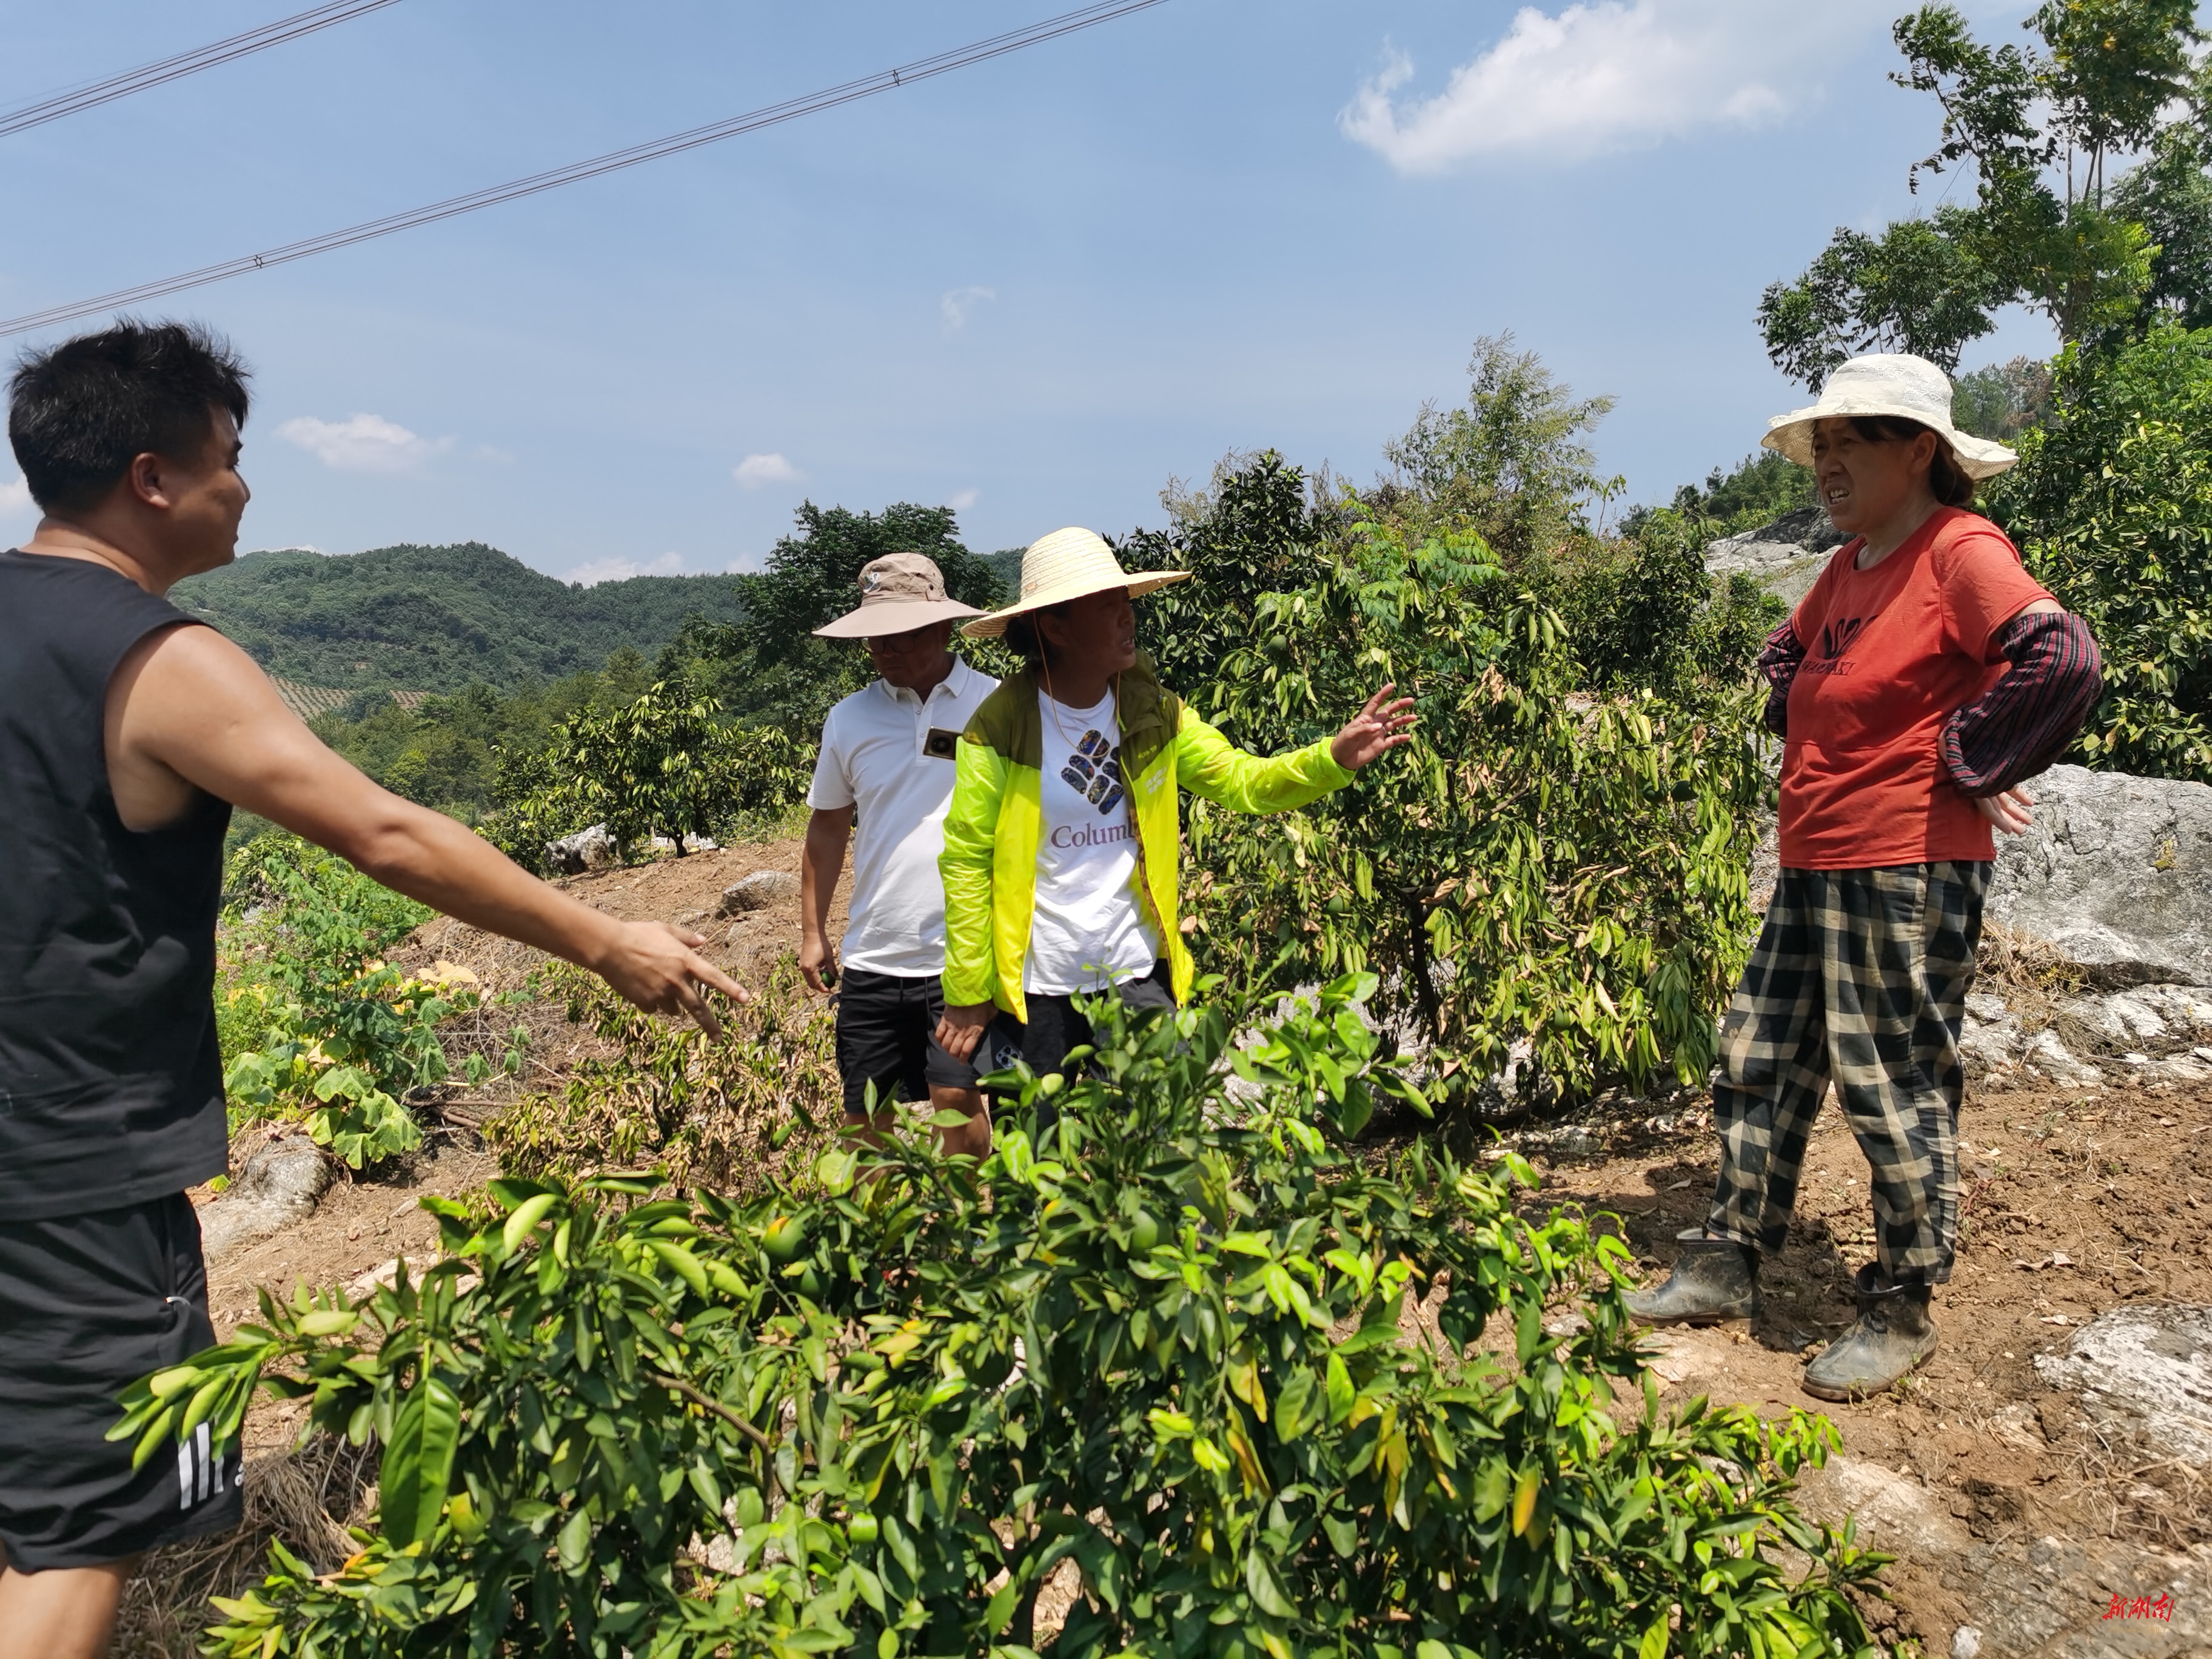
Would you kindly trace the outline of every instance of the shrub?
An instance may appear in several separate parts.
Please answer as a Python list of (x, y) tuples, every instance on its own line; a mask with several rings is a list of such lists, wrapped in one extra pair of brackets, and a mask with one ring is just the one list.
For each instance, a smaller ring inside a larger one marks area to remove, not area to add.
[(750, 1188), (776, 1165), (795, 1131), (801, 1137), (787, 1155), (818, 1146), (842, 1112), (842, 1091), (834, 1054), (834, 1019), (826, 1006), (805, 997), (792, 956), (785, 955), (747, 1004), (723, 1011), (724, 1035), (717, 1040), (688, 1024), (672, 1025), (641, 1013), (588, 973), (561, 963), (542, 970), (538, 987), (541, 999), (565, 1002), (569, 1020), (590, 1024), (617, 1049), (613, 1056), (579, 1060), (561, 1092), (527, 1094), (485, 1126), (484, 1133), (509, 1173), (569, 1179), (598, 1170), (659, 1165), (671, 1181), (731, 1191)]
[(1768, 635), (1787, 617), (1788, 608), (1744, 574), (1717, 579), (1706, 570), (1704, 550), (1718, 532), (1710, 521), (1669, 508), (1645, 514), (1632, 535), (1588, 539), (1558, 561), (1536, 597), (1555, 608), (1586, 686), (1607, 692), (1647, 688), (1681, 701), (1729, 700), (1746, 680)]
[(581, 712), (555, 729), (550, 746), (541, 751), (501, 752), (493, 788), (501, 810), (489, 830), (503, 850), (529, 868), (542, 868), (544, 843), (594, 823), (605, 823), (624, 858), (655, 835), (672, 840), (680, 856), (688, 840), (723, 834), (778, 817), (804, 797), (811, 764), (810, 750), (773, 728), (717, 726), (715, 699), (695, 696), (684, 680), (663, 680), (633, 702), (609, 712)]
[(1795, 1514), (1789, 1477), (1833, 1443), (1824, 1419), (1692, 1406), (1661, 1413), (1614, 1277), (1626, 1249), (1571, 1213), (1526, 1220), (1516, 1208), (1534, 1179), (1515, 1158), (1472, 1169), (1419, 1145), (1372, 1173), (1332, 1148), (1395, 1081), (1352, 1012), (1372, 982), (1344, 980), (1238, 1049), (1222, 1009), (1127, 1020), (1109, 1000), (1098, 1010), (1097, 1073), (1066, 1082), (1046, 1143), (1010, 1123), (981, 1165), (895, 1141), (860, 1184), (839, 1153), (817, 1194), (646, 1201), (647, 1180), (495, 1183), (492, 1212), (436, 1200), (448, 1258), (354, 1309), (336, 1298), (264, 1299), (264, 1324), (134, 1388), (118, 1429), (148, 1455), (205, 1421), (221, 1443), (237, 1434), (256, 1375), (310, 1402), (313, 1424), (383, 1448), (379, 1524), (339, 1573), (320, 1577), (279, 1551), (261, 1588), (226, 1603), (209, 1650), (241, 1659), (454, 1654), (1034, 1654), (1039, 1589), (1066, 1562), (1080, 1589), (1049, 1651), (1073, 1659), (1121, 1654), (1473, 1659), (1474, 1656), (1872, 1655), (1850, 1599), (1884, 1560)]
[(2212, 332), (2161, 324), (2142, 340), (2105, 351), (2070, 346), (2057, 361), (2054, 375), (2055, 418), (2020, 439), (2021, 464), (1989, 489), (1989, 509), (2020, 544), (2029, 567), (2065, 606), (2086, 617), (2103, 647), (2106, 692), (2077, 744), (2077, 755), (2090, 764), (2153, 775), (2212, 781), (2212, 460), (2203, 440), (2212, 419)]
[(232, 975), (216, 1018), (226, 1044), (225, 1087), (234, 1116), (298, 1115), (316, 1140), (355, 1169), (413, 1149), (422, 1134), (398, 1098), (411, 1088), (438, 1083), (447, 1073), (437, 1024), (449, 1014), (475, 1004), (474, 995), (413, 980), (382, 960), (382, 954), (434, 913), (376, 883), (334, 855), (284, 833), (259, 836), (232, 860), (228, 879), (234, 929)]
[(1640, 690), (1592, 694), (1557, 617), (1514, 586), (1481, 541), (1462, 533), (1416, 541), (1402, 528), (1361, 515), (1348, 549), (1323, 561), (1313, 586), (1261, 600), (1253, 646), (1231, 657), (1206, 702), (1260, 750), (1286, 748), (1327, 733), (1386, 678), (1417, 698), (1419, 740), (1354, 786), (1285, 818), (1239, 818), (1194, 801), (1189, 819), (1208, 965), (1279, 990), (1370, 967), (1381, 978), (1376, 1012), (1430, 1048), (1431, 1084), (1447, 1099), (1526, 1054), (1554, 1086), (1580, 1094), (1613, 1077), (1640, 1085), (1662, 1071), (1702, 1082), (1714, 1059), (1714, 1021), (1740, 971), (1752, 927), (1745, 876), (1763, 789), (1747, 690), (1708, 688), (1687, 702)]

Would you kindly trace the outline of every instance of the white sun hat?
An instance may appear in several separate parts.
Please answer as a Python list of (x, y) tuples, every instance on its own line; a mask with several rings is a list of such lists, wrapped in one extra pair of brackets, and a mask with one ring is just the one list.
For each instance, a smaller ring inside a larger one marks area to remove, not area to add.
[(1013, 604), (965, 625), (962, 632), (973, 638), (1000, 636), (1012, 618), (1069, 600), (1116, 589), (1125, 590), (1132, 599), (1189, 578), (1188, 571), (1152, 572), (1133, 575), (1122, 569), (1108, 544), (1094, 532), (1076, 526), (1055, 531), (1031, 544), (1024, 554), (1019, 599)]
[(1873, 354), (1853, 359), (1838, 367), (1825, 382), (1816, 404), (1772, 418), (1761, 444), (1801, 465), (1813, 465), (1812, 441), (1814, 422), (1824, 418), (1866, 416), (1895, 416), (1917, 422), (1947, 441), (1963, 471), (1975, 480), (1993, 477), (2014, 465), (2018, 456), (2007, 447), (1960, 432), (1953, 422), (1953, 385), (1942, 368), (1919, 356), (1904, 354)]

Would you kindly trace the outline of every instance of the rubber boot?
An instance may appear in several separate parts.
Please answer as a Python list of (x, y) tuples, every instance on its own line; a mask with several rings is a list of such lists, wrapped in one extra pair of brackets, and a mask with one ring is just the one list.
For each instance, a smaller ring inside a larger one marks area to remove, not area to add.
[(1645, 1325), (1711, 1325), (1728, 1320), (1757, 1317), (1763, 1304), (1757, 1282), (1757, 1251), (1730, 1240), (1706, 1238), (1700, 1228), (1681, 1236), (1677, 1260), (1668, 1277), (1656, 1287), (1630, 1293), (1625, 1302), (1632, 1318)]
[(1858, 1401), (1889, 1389), (1931, 1356), (1937, 1346), (1937, 1334), (1929, 1316), (1930, 1287), (1923, 1283), (1891, 1284), (1883, 1279), (1877, 1266), (1869, 1263), (1858, 1271), (1853, 1291), (1860, 1313), (1856, 1325), (1809, 1363), (1802, 1382), (1806, 1391), (1819, 1399), (1838, 1401)]

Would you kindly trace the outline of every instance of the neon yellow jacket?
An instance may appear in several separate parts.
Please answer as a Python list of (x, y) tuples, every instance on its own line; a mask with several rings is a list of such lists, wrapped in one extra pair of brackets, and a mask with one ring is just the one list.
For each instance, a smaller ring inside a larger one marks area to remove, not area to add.
[[(1041, 825), (1042, 716), (1035, 672), (1025, 670), (1007, 679), (979, 707), (963, 736), (939, 863), (945, 898), (946, 951), (941, 983), (948, 1006), (992, 1003), (1026, 1023), (1023, 982), (1033, 915)], [(1231, 810), (1255, 813), (1293, 810), (1345, 786), (1354, 775), (1332, 759), (1327, 738), (1283, 756), (1262, 759), (1241, 751), (1159, 684), (1149, 660), (1142, 655), (1116, 682), (1121, 771), (1139, 830), (1138, 889), (1169, 957), (1173, 991), (1179, 1003), (1188, 996), (1195, 969), (1178, 926), (1179, 787)]]

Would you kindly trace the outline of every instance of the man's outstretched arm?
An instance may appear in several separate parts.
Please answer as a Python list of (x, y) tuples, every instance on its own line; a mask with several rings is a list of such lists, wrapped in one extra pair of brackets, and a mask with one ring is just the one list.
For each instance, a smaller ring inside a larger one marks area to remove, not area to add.
[(106, 708), (107, 755), (119, 813), (132, 829), (152, 829), (177, 817), (190, 801), (187, 784), (261, 815), (343, 857), (384, 884), (470, 924), (544, 950), (597, 973), (625, 998), (651, 1012), (687, 1014), (711, 1032), (720, 1029), (701, 992), (707, 986), (743, 1001), (746, 993), (696, 951), (705, 940), (659, 923), (624, 923), (599, 912), (530, 875), (459, 823), (385, 791), (325, 746), (283, 702), (257, 664), (211, 628), (181, 625), (151, 636), (131, 653), (112, 682)]

